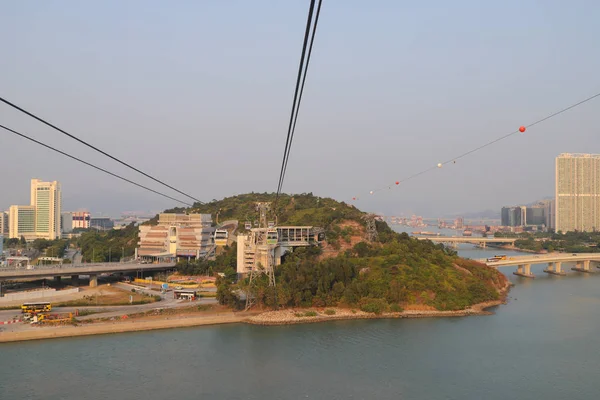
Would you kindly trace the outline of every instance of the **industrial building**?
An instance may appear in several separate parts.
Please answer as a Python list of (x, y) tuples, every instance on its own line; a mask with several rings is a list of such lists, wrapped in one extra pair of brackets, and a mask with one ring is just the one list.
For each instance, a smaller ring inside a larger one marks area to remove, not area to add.
[(555, 193), (556, 209), (556, 230), (564, 232), (573, 231), (592, 231), (600, 228), (600, 154), (578, 154), (562, 153), (556, 159)]
[(195, 259), (207, 256), (214, 250), (214, 233), (215, 229), (212, 225), (211, 214), (185, 214), (161, 213), (157, 225), (140, 225), (139, 230), (139, 239), (136, 257), (153, 261), (162, 260), (174, 260), (182, 258)]

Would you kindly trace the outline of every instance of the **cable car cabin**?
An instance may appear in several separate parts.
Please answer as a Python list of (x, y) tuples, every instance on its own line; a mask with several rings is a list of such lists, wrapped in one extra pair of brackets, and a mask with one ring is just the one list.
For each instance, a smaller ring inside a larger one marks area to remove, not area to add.
[(22, 303), (21, 309), (22, 313), (30, 313), (47, 312), (51, 311), (52, 306), (50, 302), (30, 302), (26, 303)]
[(277, 229), (271, 229), (267, 230), (267, 244), (270, 245), (276, 245), (278, 242), (278, 233)]
[(268, 221), (267, 226), (269, 228), (273, 228), (275, 226), (275, 222), (273, 221)]
[(214, 242), (216, 246), (223, 246), (227, 245), (228, 237), (228, 231), (226, 230), (219, 230), (219, 229), (215, 231), (214, 238)]
[(250, 230), (252, 227), (252, 223), (250, 221), (246, 221), (245, 224), (245, 228), (246, 230)]
[(173, 291), (174, 297), (174, 299), (184, 300), (188, 300), (192, 301), (196, 299), (197, 297), (197, 291), (188, 289), (184, 289), (180, 290), (175, 290)]

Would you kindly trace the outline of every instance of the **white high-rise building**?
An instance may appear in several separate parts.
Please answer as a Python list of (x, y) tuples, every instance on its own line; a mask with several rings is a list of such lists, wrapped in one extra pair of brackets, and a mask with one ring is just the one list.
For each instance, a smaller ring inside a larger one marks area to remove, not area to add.
[(23, 236), (28, 240), (32, 240), (38, 238), (52, 240), (61, 237), (61, 223), (60, 219), (61, 213), (61, 190), (59, 182), (55, 181), (51, 182), (44, 182), (37, 179), (31, 179), (30, 196), (30, 206), (11, 206), (9, 213), (9, 236), (12, 238), (19, 238)]
[(60, 225), (61, 205), (61, 192), (60, 185), (57, 181), (49, 182), (43, 182), (37, 179), (31, 179), (31, 205), (35, 207), (36, 211), (36, 233), (39, 238), (43, 238), (51, 240), (61, 237)]
[(556, 158), (555, 209), (555, 229), (562, 232), (575, 231), (592, 231), (600, 228), (600, 155), (594, 154), (575, 154), (563, 153)]

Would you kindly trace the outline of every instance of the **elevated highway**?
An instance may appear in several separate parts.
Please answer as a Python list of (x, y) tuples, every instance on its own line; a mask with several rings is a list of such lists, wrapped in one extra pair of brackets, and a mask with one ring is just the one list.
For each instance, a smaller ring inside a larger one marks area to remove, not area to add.
[(478, 260), (491, 267), (497, 268), (502, 267), (517, 266), (517, 271), (513, 274), (526, 277), (534, 277), (530, 269), (532, 264), (546, 264), (549, 266), (543, 271), (551, 274), (562, 275), (566, 274), (562, 269), (563, 264), (571, 264), (574, 271), (584, 272), (589, 273), (594, 271), (592, 265), (600, 266), (600, 253), (578, 253), (574, 254), (566, 253), (550, 253), (541, 255), (532, 255), (509, 257), (505, 260), (491, 261), (484, 260)]
[(467, 243), (480, 245), (482, 247), (486, 247), (487, 243), (503, 244), (507, 244), (513, 246), (515, 242), (518, 238), (499, 238), (494, 237), (490, 238), (486, 237), (453, 236), (417, 236), (416, 238), (419, 240), (429, 240), (436, 243), (448, 243), (452, 244)]
[(93, 287), (97, 285), (97, 275), (104, 273), (121, 273), (137, 271), (160, 271), (170, 269), (174, 267), (175, 263), (140, 264), (136, 263), (89, 263), (85, 264), (64, 264), (61, 266), (54, 265), (30, 267), (30, 269), (24, 268), (4, 268), (0, 269), (0, 281), (39, 278), (70, 276), (76, 280), (81, 275), (85, 275), (90, 276), (90, 286)]

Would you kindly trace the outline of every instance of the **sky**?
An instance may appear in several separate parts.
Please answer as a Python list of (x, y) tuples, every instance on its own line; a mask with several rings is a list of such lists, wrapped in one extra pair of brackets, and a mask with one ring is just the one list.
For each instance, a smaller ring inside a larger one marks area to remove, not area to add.
[[(600, 92), (598, 39), (600, 35), (600, 3), (596, 1), (509, 0), (501, 2), (463, 1), (385, 1), (324, 0), (284, 186), (285, 193), (310, 193), (352, 203), (364, 210), (394, 215), (442, 216), (526, 203), (554, 194), (554, 158), (561, 153), (600, 153), (600, 98), (438, 169), (396, 186), (394, 182), (436, 165)], [(132, 165), (203, 201), (249, 192), (276, 192), (309, 1), (105, 1), (99, 2), (4, 2), (0, 7), (0, 95)], [(62, 185), (64, 210), (88, 209), (93, 213), (118, 216), (123, 211), (158, 211), (179, 205), (0, 130), (0, 210), (15, 204), (29, 204), (29, 179), (58, 180)], [(126, 177), (183, 200), (189, 200), (12, 109), (0, 103), (0, 123)], [(370, 195), (369, 190), (390, 185), (394, 188)]]

